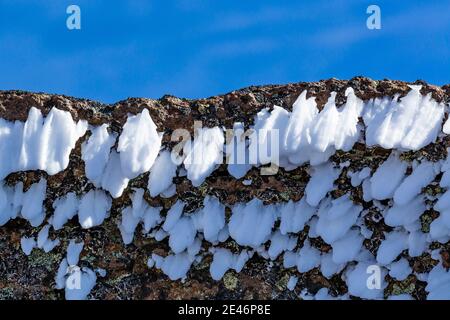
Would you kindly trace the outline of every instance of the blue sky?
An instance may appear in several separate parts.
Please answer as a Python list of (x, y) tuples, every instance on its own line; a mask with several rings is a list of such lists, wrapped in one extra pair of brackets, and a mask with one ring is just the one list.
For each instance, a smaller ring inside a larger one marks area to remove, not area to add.
[[(0, 0), (0, 89), (18, 89), (56, 93), (112, 102), (134, 96), (157, 98), (165, 94), (191, 98), (212, 96), (254, 84), (264, 84), (312, 81), (333, 77), (344, 79), (363, 74), (376, 79), (390, 78), (411, 81), (422, 79), (434, 84), (450, 83), (450, 1), (372, 1), (358, 0), (340, 1), (226, 0), (172, 0), (158, 1), (130, 0), (126, 1), (64, 0)], [(372, 3), (381, 7), (382, 30), (367, 30), (366, 25), (366, 7)], [(81, 7), (81, 30), (69, 31), (66, 27), (66, 9), (71, 3)]]

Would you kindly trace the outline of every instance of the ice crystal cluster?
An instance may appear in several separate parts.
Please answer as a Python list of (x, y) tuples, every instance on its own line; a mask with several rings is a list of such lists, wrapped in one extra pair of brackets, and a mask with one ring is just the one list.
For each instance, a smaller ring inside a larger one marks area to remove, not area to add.
[[(285, 268), (296, 268), (298, 275), (317, 268), (327, 279), (337, 275), (347, 284), (348, 294), (333, 297), (325, 288), (314, 295), (303, 292), (297, 293), (303, 298), (330, 299), (347, 299), (351, 297), (370, 299), (394, 298), (411, 299), (409, 294), (385, 297), (386, 276), (402, 281), (412, 274), (427, 283), (426, 290), (428, 299), (450, 299), (450, 271), (445, 268), (438, 250), (433, 249), (432, 243), (446, 244), (450, 239), (450, 191), (445, 191), (450, 185), (450, 160), (432, 161), (422, 157), (409, 162), (403, 155), (407, 152), (419, 150), (450, 133), (450, 122), (445, 120), (448, 106), (420, 93), (421, 86), (413, 86), (405, 97), (393, 96), (362, 101), (349, 86), (346, 91), (346, 102), (338, 107), (335, 102), (336, 94), (332, 93), (324, 107), (320, 111), (314, 97), (307, 98), (307, 91), (302, 92), (289, 111), (279, 106), (263, 109), (257, 113), (252, 124), (253, 134), (243, 136), (243, 124), (235, 123), (233, 127), (232, 147), (227, 146), (224, 127), (199, 128), (193, 138), (184, 145), (182, 155), (175, 161), (170, 149), (162, 143), (162, 136), (146, 108), (137, 114), (129, 114), (120, 134), (113, 133), (107, 124), (93, 126), (82, 120), (75, 122), (69, 112), (53, 108), (45, 118), (37, 108), (31, 108), (26, 122), (0, 120), (0, 175), (3, 179), (13, 172), (41, 169), (51, 176), (67, 168), (70, 155), (78, 139), (89, 133), (80, 150), (86, 177), (96, 187), (82, 194), (68, 193), (53, 201), (53, 211), (48, 216), (44, 205), (47, 183), (44, 178), (25, 190), (21, 182), (12, 187), (4, 183), (0, 184), (0, 226), (15, 218), (27, 219), (32, 226), (42, 228), (37, 238), (23, 236), (21, 243), (24, 254), (41, 249), (47, 252), (60, 244), (58, 239), (49, 239), (49, 229), (60, 230), (70, 219), (78, 219), (80, 226), (86, 229), (101, 225), (110, 215), (112, 200), (121, 196), (131, 180), (149, 171), (147, 188), (133, 188), (130, 206), (122, 208), (118, 226), (125, 245), (132, 244), (137, 226), (148, 237), (167, 242), (170, 249), (164, 256), (155, 252), (148, 252), (148, 268), (158, 268), (173, 281), (183, 281), (193, 265), (201, 263), (206, 255), (212, 255), (210, 274), (213, 280), (220, 280), (231, 269), (240, 272), (255, 254), (268, 260), (282, 259)], [(177, 193), (173, 178), (185, 176), (196, 187), (200, 187), (226, 157), (236, 159), (238, 148), (244, 149), (243, 161), (226, 164), (229, 175), (248, 184), (252, 182), (244, 179), (250, 168), (273, 164), (287, 172), (307, 164), (310, 177), (301, 200), (267, 204), (258, 198), (228, 206), (213, 195), (204, 197), (202, 208), (190, 213), (185, 212), (186, 203), (178, 199), (168, 211), (151, 205), (143, 196), (168, 198)], [(84, 245), (72, 241), (55, 277), (57, 289), (65, 289), (66, 299), (85, 299), (95, 284), (98, 272), (77, 264)], [(363, 202), (372, 203), (390, 229), (384, 233), (376, 253), (370, 250), (363, 243), (373, 235), (364, 222), (371, 210), (355, 201), (350, 191), (334, 196), (333, 191), (339, 188), (337, 180), (345, 169), (352, 188), (362, 188)], [(370, 147), (378, 146), (391, 151), (390, 156), (377, 166), (367, 166), (353, 170), (348, 162), (337, 164), (331, 160), (337, 151), (350, 152), (357, 142)], [(408, 258), (429, 254), (438, 262), (429, 272), (413, 272)], [(440, 215), (430, 223), (429, 230), (422, 229), (421, 216), (431, 209)], [(332, 249), (322, 253), (310, 240), (319, 238)], [(432, 195), (423, 190), (432, 183), (439, 185), (444, 192)], [(379, 278), (375, 286), (368, 285), (372, 268), (378, 268)], [(231, 250), (222, 244), (232, 239), (239, 249)], [(297, 275), (288, 280), (288, 288), (295, 290)], [(267, 153), (251, 153), (256, 148), (269, 148)], [(307, 237), (300, 240), (299, 235), (307, 231)]]

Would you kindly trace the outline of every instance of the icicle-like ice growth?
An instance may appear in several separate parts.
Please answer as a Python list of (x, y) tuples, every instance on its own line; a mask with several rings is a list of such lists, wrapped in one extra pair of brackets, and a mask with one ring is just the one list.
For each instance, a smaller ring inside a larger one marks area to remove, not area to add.
[(215, 170), (217, 166), (223, 162), (223, 157), (224, 139), (223, 130), (217, 127), (212, 128), (199, 128), (196, 133), (197, 134), (193, 142), (186, 143), (184, 147), (184, 151), (187, 155), (183, 163), (187, 171), (187, 176), (189, 180), (191, 180), (194, 187), (200, 186), (209, 175)]
[(73, 240), (71, 240), (67, 249), (67, 257), (61, 261), (55, 280), (57, 289), (65, 289), (65, 296), (66, 300), (85, 300), (96, 283), (97, 277), (94, 271), (86, 267), (81, 268), (78, 266), (79, 256), (83, 248), (83, 243), (77, 243)]
[(210, 270), (211, 276), (214, 280), (220, 280), (229, 269), (234, 269), (237, 273), (241, 271), (248, 260), (253, 254), (248, 252), (247, 250), (243, 250), (240, 254), (234, 254), (227, 249), (222, 248), (218, 248), (214, 250), (213, 260), (210, 266)]
[(406, 233), (399, 231), (393, 231), (386, 234), (386, 238), (382, 242), (377, 252), (377, 256), (376, 258), (378, 263), (385, 265), (389, 264), (396, 259), (399, 254), (404, 250), (408, 248), (408, 237)]
[(67, 168), (69, 161), (70, 152), (75, 147), (76, 141), (87, 131), (87, 122), (83, 120), (76, 123), (69, 112), (60, 110), (53, 107), (45, 119), (44, 119), (40, 111), (33, 107), (30, 109), (27, 121), (24, 123), (17, 121), (13, 123), (0, 119), (0, 162), (0, 178), (4, 178), (11, 172), (30, 170), (45, 170), (49, 175), (53, 175)]
[(294, 233), (300, 232), (316, 211), (316, 209), (308, 204), (304, 196), (300, 201), (296, 202), (292, 202), (292, 200), (285, 204), (281, 205), (281, 217), (280, 230), (281, 234)]
[(117, 135), (113, 133), (111, 135), (108, 131), (108, 124), (104, 124), (91, 130), (93, 134), (89, 137), (88, 141), (82, 144), (82, 159), (85, 164), (85, 172), (86, 176), (95, 186), (100, 187), (103, 175), (110, 155), (111, 149), (115, 143)]
[(245, 204), (238, 204), (233, 207), (232, 212), (233, 212), (228, 226), (230, 235), (237, 243), (243, 246), (249, 246), (255, 248), (266, 242), (269, 238), (276, 218), (276, 214), (273, 206), (264, 206), (260, 199), (256, 199), (256, 198)]
[(215, 198), (206, 196), (203, 203), (204, 207), (192, 216), (194, 224), (197, 230), (202, 232), (206, 240), (212, 243), (218, 242), (219, 238), (220, 231), (225, 227), (225, 207)]
[(22, 137), (24, 124), (20, 121), (10, 122), (0, 118), (0, 179), (2, 179), (12, 172), (16, 171), (18, 167), (18, 157), (20, 150), (22, 142)]
[(394, 194), (395, 191), (404, 179), (408, 165), (407, 163), (399, 159), (397, 153), (392, 152), (388, 159), (380, 165), (371, 178), (370, 181), (371, 196), (375, 199), (380, 200), (391, 198)]
[(45, 215), (45, 209), (43, 205), (43, 202), (45, 198), (46, 192), (47, 183), (45, 179), (41, 179), (38, 183), (33, 184), (23, 195), (21, 215), (23, 218), (28, 220), (33, 227), (37, 227), (44, 221)]
[(52, 108), (49, 114), (48, 114), (42, 127), (40, 142), (39, 157), (39, 169), (44, 170), (51, 175), (55, 174), (67, 168), (69, 161), (70, 152), (75, 146), (77, 140), (84, 135), (87, 129), (87, 122), (81, 119), (76, 125), (70, 113), (54, 108)]
[[(345, 273), (345, 279), (348, 289), (349, 293), (353, 296), (359, 297), (365, 299), (381, 299), (383, 296), (384, 289), (387, 285), (384, 279), (387, 273), (386, 268), (381, 268), (370, 262), (359, 262), (356, 266), (348, 269)], [(370, 276), (376, 272), (378, 272), (379, 269), (379, 277), (373, 277), (374, 284), (371, 281)], [(376, 282), (379, 280), (379, 283)]]
[(386, 149), (399, 148), (410, 150), (417, 150), (436, 140), (438, 134), (441, 130), (442, 120), (444, 113), (444, 105), (433, 100), (430, 94), (423, 96), (420, 94), (421, 86), (410, 85), (411, 91), (404, 97), (399, 100), (398, 96), (393, 99), (386, 98), (380, 99), (373, 99), (365, 106), (364, 121), (367, 127), (366, 132), (366, 145), (378, 145)]
[(143, 197), (144, 193), (144, 189), (135, 189), (131, 199), (132, 201), (132, 206), (126, 207), (122, 212), (122, 218), (119, 227), (122, 237), (124, 243), (127, 244), (131, 243), (133, 241), (135, 230), (139, 223), (144, 222), (144, 231), (148, 233), (151, 229), (161, 222), (162, 220), (159, 214), (161, 208), (155, 208), (148, 205)]
[(61, 229), (66, 222), (71, 219), (75, 216), (78, 210), (79, 204), (79, 200), (75, 194), (71, 192), (64, 196), (54, 201), (53, 206), (54, 210), (54, 214), (49, 221), (52, 225), (55, 230)]
[(340, 170), (334, 167), (332, 163), (328, 163), (316, 167), (312, 167), (311, 177), (305, 189), (307, 203), (311, 206), (317, 206), (321, 200), (325, 197), (327, 193), (333, 189), (334, 182), (338, 177), (340, 173)]
[(336, 133), (334, 139), (334, 148), (338, 150), (349, 151), (353, 146), (359, 138), (360, 132), (358, 125), (359, 118), (363, 109), (363, 101), (356, 97), (353, 89), (349, 87), (346, 89), (345, 94), (347, 98), (347, 102), (340, 108), (338, 121), (336, 127)]
[(318, 212), (318, 216), (319, 218), (316, 227), (316, 231), (326, 243), (331, 244), (345, 236), (345, 235), (355, 223), (362, 209), (362, 207), (353, 203), (348, 194), (331, 201), (327, 198), (320, 206)]
[(249, 152), (247, 144), (247, 140), (245, 134), (244, 128), (242, 123), (235, 123), (233, 127), (233, 135), (231, 141), (227, 141), (225, 152), (227, 157), (228, 171), (234, 178), (239, 179), (245, 176), (247, 172), (251, 169), (252, 165), (250, 163)]
[(47, 223), (40, 231), (37, 238), (36, 245), (39, 248), (45, 250), (43, 251), (47, 253), (49, 252), (61, 242), (57, 239), (53, 240), (49, 239), (49, 231), (51, 226)]
[(120, 160), (122, 171), (125, 177), (129, 179), (133, 179), (142, 173), (149, 171), (155, 161), (160, 149), (162, 136), (158, 134), (156, 126), (151, 117), (147, 109), (143, 109), (139, 115), (129, 116), (120, 135), (117, 150), (120, 155)]
[(314, 149), (320, 152), (325, 152), (328, 148), (333, 146), (336, 133), (339, 116), (339, 113), (336, 107), (335, 102), (336, 92), (332, 92), (328, 100), (323, 109), (319, 114), (315, 120), (313, 125), (311, 129), (311, 143)]
[(189, 270), (193, 261), (192, 256), (191, 258), (187, 252), (183, 252), (178, 254), (173, 255), (169, 255), (166, 257), (162, 257), (156, 254), (152, 254), (151, 258), (149, 260), (148, 265), (152, 266), (154, 265), (157, 269), (161, 269), (171, 280), (176, 280), (185, 278), (187, 273)]
[(91, 190), (82, 197), (79, 206), (78, 214), (79, 222), (82, 227), (86, 229), (94, 227), (102, 224), (105, 218), (109, 217), (109, 212), (112, 203), (110, 197), (106, 193), (101, 190)]
[(273, 110), (270, 113), (267, 108), (257, 113), (252, 133), (249, 138), (250, 139), (249, 150), (250, 162), (255, 165), (263, 165), (271, 163), (279, 165), (284, 155), (281, 149), (283, 145), (284, 133), (288, 124), (289, 118), (289, 113), (284, 109), (278, 106), (274, 106)]
[(302, 92), (293, 105), (293, 110), (288, 123), (284, 140), (284, 148), (290, 153), (296, 153), (307, 147), (311, 144), (311, 138), (310, 129), (318, 113), (317, 105), (314, 97), (306, 98), (307, 92), (306, 90)]
[(148, 183), (148, 188), (151, 196), (154, 197), (167, 190), (173, 185), (173, 178), (176, 176), (177, 164), (172, 161), (171, 154), (168, 150), (165, 150), (160, 153), (155, 162), (150, 172)]
[(117, 198), (121, 196), (128, 184), (129, 180), (124, 174), (120, 163), (120, 156), (114, 149), (109, 156), (109, 160), (106, 166), (101, 182), (101, 187), (105, 190), (109, 191), (113, 198)]
[(428, 276), (428, 283), (425, 289), (428, 293), (427, 300), (450, 300), (450, 271), (444, 268), (441, 263), (438, 263), (431, 271)]

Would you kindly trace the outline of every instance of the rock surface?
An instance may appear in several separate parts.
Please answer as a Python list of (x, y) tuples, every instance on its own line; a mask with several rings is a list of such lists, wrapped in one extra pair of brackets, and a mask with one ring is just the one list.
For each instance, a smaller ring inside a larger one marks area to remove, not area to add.
[[(229, 270), (221, 281), (213, 281), (208, 271), (212, 256), (206, 256), (201, 263), (190, 270), (186, 281), (170, 281), (160, 270), (147, 268), (147, 258), (153, 251), (164, 255), (169, 251), (167, 240), (160, 242), (145, 237), (138, 231), (132, 244), (124, 246), (117, 226), (122, 208), (130, 204), (130, 190), (134, 187), (146, 188), (148, 177), (147, 172), (132, 180), (121, 197), (113, 200), (111, 215), (101, 226), (84, 231), (74, 218), (59, 231), (52, 231), (51, 235), (60, 239), (62, 244), (49, 253), (36, 249), (27, 257), (20, 248), (21, 236), (37, 235), (39, 228), (33, 228), (23, 219), (12, 220), (0, 228), (0, 299), (64, 299), (64, 291), (55, 289), (54, 276), (70, 239), (82, 239), (85, 244), (81, 257), (81, 266), (106, 269), (106, 276), (98, 279), (90, 297), (97, 299), (298, 299), (286, 286), (290, 276), (299, 273), (295, 270), (282, 268), (282, 256), (271, 263), (255, 255), (239, 274)], [(147, 107), (160, 133), (164, 131), (163, 144), (170, 144), (170, 133), (177, 128), (185, 128), (192, 132), (194, 120), (201, 120), (204, 126), (232, 128), (234, 122), (241, 121), (247, 127), (253, 124), (253, 116), (263, 108), (278, 105), (290, 110), (294, 101), (303, 90), (308, 90), (308, 95), (314, 96), (321, 109), (332, 91), (337, 91), (337, 104), (345, 103), (344, 90), (351, 85), (358, 97), (365, 101), (375, 97), (405, 95), (409, 90), (408, 83), (388, 80), (378, 81), (359, 77), (346, 81), (331, 79), (318, 82), (250, 87), (219, 96), (195, 100), (166, 96), (159, 99), (132, 98), (109, 105), (87, 100), (63, 96), (19, 91), (0, 91), (0, 118), (25, 121), (31, 106), (40, 109), (45, 116), (52, 107), (69, 111), (75, 120), (83, 119), (94, 125), (110, 122), (112, 130), (120, 134), (128, 114), (136, 114)], [(173, 197), (166, 199), (159, 197), (151, 198), (147, 191), (144, 198), (152, 205), (169, 209), (179, 198), (187, 203), (186, 212), (192, 212), (201, 206), (206, 195), (214, 195), (224, 204), (249, 201), (256, 196), (267, 204), (301, 199), (309, 178), (306, 165), (288, 172), (281, 169), (275, 176), (261, 176), (255, 167), (242, 179), (236, 180), (227, 173), (226, 166), (222, 165), (198, 188), (194, 188), (189, 180), (184, 177), (174, 179), (177, 191)], [(68, 168), (52, 177), (41, 171), (29, 171), (10, 174), (6, 179), (7, 184), (14, 185), (21, 180), (25, 190), (43, 176), (48, 182), (45, 204), (48, 217), (53, 213), (52, 203), (56, 198), (69, 192), (85, 193), (94, 187), (84, 175), (84, 164), (81, 158), (81, 143), (88, 138), (89, 132), (78, 143), (71, 154)], [(390, 151), (378, 147), (368, 148), (358, 142), (350, 152), (337, 152), (332, 159), (337, 164), (350, 160), (352, 169), (368, 166), (375, 168), (390, 155)], [(346, 283), (337, 276), (327, 280), (317, 268), (300, 275), (296, 286), (297, 292), (306, 287), (312, 294), (325, 286), (333, 296), (347, 293)], [(408, 293), (417, 299), (424, 299), (426, 283), (411, 276), (401, 282), (390, 279), (385, 293)], [(446, 158), (450, 138), (445, 137), (421, 150), (402, 154), (409, 160), (421, 157), (433, 160)], [(361, 188), (352, 188), (344, 170), (338, 180), (332, 196), (337, 198), (350, 190), (354, 201), (367, 207), (362, 198)], [(390, 228), (381, 220), (367, 219), (366, 225), (374, 232), (374, 236), (363, 244), (372, 252), (376, 252), (384, 232)], [(434, 99), (448, 103), (450, 99), (450, 85), (436, 87), (419, 81), (414, 84), (422, 84), (422, 94), (431, 92)], [(430, 269), (438, 262), (426, 254), (410, 260), (414, 271), (422, 272)], [(436, 244), (436, 249), (440, 249), (444, 262), (450, 266), (450, 244)], [(425, 229), (438, 214), (430, 209), (420, 218)], [(318, 237), (311, 240), (311, 244), (323, 252), (328, 252), (331, 247)], [(237, 249), (236, 243), (230, 239), (225, 245), (233, 251)], [(440, 193), (439, 187), (432, 184), (427, 192)], [(304, 241), (308, 230), (304, 230), (299, 237), (299, 242)], [(241, 180), (252, 180), (252, 185), (244, 185)]]

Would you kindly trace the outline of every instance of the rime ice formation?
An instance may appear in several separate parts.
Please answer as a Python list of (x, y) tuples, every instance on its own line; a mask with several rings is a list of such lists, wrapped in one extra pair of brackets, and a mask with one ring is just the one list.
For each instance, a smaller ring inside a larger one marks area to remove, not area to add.
[(102, 178), (110, 156), (111, 149), (116, 141), (116, 135), (108, 133), (108, 125), (104, 124), (100, 126), (92, 129), (92, 134), (89, 138), (88, 141), (82, 144), (82, 158), (85, 164), (86, 177), (98, 187), (101, 187)]
[(76, 123), (69, 112), (60, 110), (56, 108), (52, 108), (49, 114), (44, 118), (39, 110), (33, 107), (29, 111), (28, 120), (24, 123), (18, 121), (14, 122), (9, 122), (2, 119), (0, 122), (0, 141), (1, 159), (0, 176), (3, 178), (12, 172), (30, 170), (43, 170), (52, 175), (64, 170), (69, 165), (69, 156), (71, 151), (75, 146), (76, 141), (87, 131), (87, 122), (82, 120)]
[[(227, 131), (221, 121), (194, 130), (196, 134), (187, 140), (177, 158), (172, 153), (174, 148), (156, 128), (168, 118), (153, 120), (147, 108), (123, 114), (122, 129), (112, 122), (73, 120), (71, 113), (54, 107), (44, 116), (39, 109), (31, 107), (25, 122), (0, 119), (0, 226), (6, 225), (10, 219), (20, 218), (36, 229), (20, 237), (20, 246), (24, 254), (31, 257), (41, 248), (43, 252), (58, 251), (68, 243), (59, 237), (67, 226), (75, 224), (83, 235), (98, 231), (106, 219), (113, 219), (127, 248), (131, 248), (144, 238), (148, 255), (147, 266), (174, 281), (189, 278), (191, 268), (207, 263), (210, 278), (220, 282), (251, 267), (253, 258), (264, 259), (271, 270), (289, 269), (286, 287), (296, 296), (306, 299), (347, 299), (353, 297), (368, 299), (417, 299), (417, 293), (393, 294), (389, 281), (401, 282), (417, 279), (428, 299), (449, 299), (450, 276), (445, 255), (450, 239), (450, 162), (441, 149), (448, 144), (449, 120), (443, 123), (449, 106), (422, 92), (422, 86), (411, 86), (407, 94), (362, 100), (351, 86), (325, 96), (308, 96), (308, 89), (299, 91), (291, 111), (283, 105), (264, 105), (253, 113), (249, 122), (235, 121)], [(83, 244), (71, 240), (55, 278), (56, 288), (65, 290), (66, 299), (86, 299), (96, 285), (97, 275), (94, 269), (78, 266)], [(311, 294), (305, 287), (302, 274), (312, 272), (330, 284), (339, 279), (349, 292), (339, 294), (327, 287)], [(266, 177), (251, 168), (272, 165), (281, 168), (276, 175)], [(66, 185), (68, 171), (82, 172), (76, 188)], [(418, 270), (420, 258), (432, 256), (433, 264)], [(69, 159), (82, 164), (78, 167), (69, 167)], [(162, 241), (165, 252), (153, 249)], [(22, 171), (39, 172), (28, 175)]]
[(244, 266), (246, 262), (251, 257), (246, 250), (243, 251), (239, 254), (234, 254), (228, 250), (223, 248), (219, 248), (215, 250), (210, 268), (211, 277), (215, 280), (220, 280), (229, 269), (233, 269), (237, 272), (240, 272)]
[(149, 171), (155, 161), (161, 146), (161, 138), (158, 134), (156, 126), (151, 118), (148, 110), (144, 109), (140, 114), (133, 116), (129, 116), (123, 128), (123, 130), (119, 138), (117, 150), (120, 155), (120, 160), (122, 171), (127, 178), (130, 179), (134, 178), (140, 174)]
[(170, 151), (165, 150), (160, 153), (155, 162), (150, 172), (148, 183), (149, 194), (153, 197), (155, 197), (162, 193), (166, 191), (173, 186), (173, 178), (176, 176), (177, 166), (174, 161), (172, 161)]
[(67, 249), (67, 256), (61, 261), (55, 280), (57, 289), (65, 289), (65, 298), (68, 300), (85, 300), (96, 283), (97, 277), (94, 271), (86, 267), (82, 268), (78, 267), (79, 256), (83, 248), (83, 243), (77, 243), (71, 239)]
[(78, 213), (78, 217), (80, 225), (84, 228), (91, 228), (98, 225), (102, 224), (104, 220), (109, 214), (109, 210), (111, 206), (111, 200), (103, 191), (99, 190), (91, 190), (82, 197), (79, 204)]
[(227, 143), (225, 147), (225, 151), (227, 158), (228, 168), (227, 166), (228, 171), (234, 178), (238, 179), (243, 178), (252, 166), (250, 163), (248, 145), (243, 124), (238, 122), (233, 125), (231, 140)]
[(417, 150), (436, 140), (437, 136), (441, 130), (444, 111), (444, 104), (438, 103), (432, 99), (431, 94), (424, 96), (420, 94), (421, 86), (411, 86), (411, 91), (404, 97), (399, 99), (398, 96), (393, 99), (387, 98), (373, 100), (367, 105), (364, 120), (366, 127), (366, 141), (367, 145), (379, 145), (384, 148), (388, 149), (397, 148), (409, 150)]
[(223, 150), (224, 140), (223, 131), (217, 127), (212, 128), (199, 129), (193, 142), (189, 141), (184, 147), (184, 151), (187, 155), (183, 162), (186, 169), (188, 179), (192, 181), (193, 186), (197, 187), (201, 185), (206, 178), (208, 176), (213, 172), (217, 165), (222, 163), (223, 159)]

